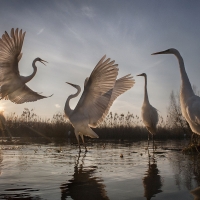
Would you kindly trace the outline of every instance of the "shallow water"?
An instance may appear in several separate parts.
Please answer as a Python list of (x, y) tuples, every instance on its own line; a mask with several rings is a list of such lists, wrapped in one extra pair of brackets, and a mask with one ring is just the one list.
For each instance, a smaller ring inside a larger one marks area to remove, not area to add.
[[(184, 155), (179, 151), (188, 141), (156, 141), (156, 149), (154, 154), (152, 148), (148, 149), (151, 157), (148, 156), (147, 146), (147, 142), (125, 142), (113, 143), (108, 142), (88, 143), (88, 153), (82, 152), (79, 154), (77, 146), (66, 144), (61, 146), (53, 144), (43, 145), (34, 144), (30, 145), (1, 145), (0, 156), (0, 199), (46, 199), (50, 200), (63, 199), (93, 199), (97, 200), (102, 199), (127, 200), (132, 199), (136, 200), (149, 199), (160, 199), (165, 200), (178, 199), (185, 200), (194, 199), (194, 195), (190, 191), (196, 189), (195, 193), (200, 193), (198, 189), (200, 185), (200, 159), (198, 156)], [(119, 156), (123, 153), (123, 157)]]

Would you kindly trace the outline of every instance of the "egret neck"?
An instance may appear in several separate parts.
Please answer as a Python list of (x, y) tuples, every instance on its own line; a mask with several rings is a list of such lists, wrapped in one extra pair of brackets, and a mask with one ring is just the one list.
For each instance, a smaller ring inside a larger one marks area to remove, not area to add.
[(181, 86), (181, 90), (182, 96), (183, 94), (185, 98), (187, 98), (193, 96), (194, 94), (192, 87), (187, 74), (185, 69), (184, 62), (182, 57), (178, 51), (177, 51), (173, 54), (177, 57), (179, 64), (180, 71), (181, 77), (181, 82), (182, 82)]
[(145, 73), (144, 77), (145, 81), (144, 90), (144, 101), (145, 103), (149, 103), (148, 95), (147, 88), (147, 77)]
[(37, 62), (37, 58), (35, 59), (34, 60), (32, 64), (32, 66), (34, 70), (32, 74), (26, 77), (22, 76), (21, 75), (21, 80), (25, 83), (29, 82), (35, 75), (37, 71), (37, 68), (35, 64)]
[(81, 91), (81, 90), (80, 86), (76, 85), (77, 86), (73, 85), (77, 90), (77, 92), (76, 93), (69, 96), (66, 101), (64, 110), (67, 117), (69, 118), (70, 114), (71, 114), (72, 110), (69, 105), (69, 101), (73, 98), (77, 97)]

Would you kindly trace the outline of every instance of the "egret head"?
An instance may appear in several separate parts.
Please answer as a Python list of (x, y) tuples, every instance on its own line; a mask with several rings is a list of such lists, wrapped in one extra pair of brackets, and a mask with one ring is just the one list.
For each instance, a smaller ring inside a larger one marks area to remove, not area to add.
[(45, 65), (46, 65), (45, 62), (48, 63), (48, 62), (38, 57), (35, 59), (35, 62), (39, 61), (40, 62)]
[(78, 90), (77, 93), (77, 95), (80, 93), (81, 89), (79, 85), (71, 84), (73, 83), (65, 82), (68, 84), (72, 86)]
[(67, 82), (66, 83), (76, 88), (80, 86)]
[(141, 74), (136, 75), (139, 76), (144, 76), (145, 78), (146, 74), (147, 73), (143, 73)]
[(175, 48), (172, 48), (168, 49), (164, 51), (157, 52), (150, 55), (164, 54), (175, 54), (179, 53), (178, 50), (174, 49)]

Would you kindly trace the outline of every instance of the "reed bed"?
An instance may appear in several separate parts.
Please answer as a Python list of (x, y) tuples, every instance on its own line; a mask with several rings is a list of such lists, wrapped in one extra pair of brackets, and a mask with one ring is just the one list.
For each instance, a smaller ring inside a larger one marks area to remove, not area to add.
[[(1, 135), (4, 137), (9, 136), (7, 132), (9, 131), (13, 137), (26, 137), (37, 138), (56, 139), (75, 139), (74, 130), (72, 126), (69, 122), (65, 117), (63, 113), (58, 113), (54, 114), (52, 118), (44, 119), (35, 114), (33, 110), (30, 110), (26, 107), (20, 116), (19, 116), (14, 113), (12, 113), (6, 117), (6, 128), (1, 125)], [(126, 114), (119, 114), (110, 112), (102, 123), (96, 128), (94, 130), (99, 136), (103, 140), (146, 140), (148, 136), (148, 132), (143, 125), (142, 121), (138, 115), (134, 115), (129, 112)], [(173, 125), (172, 121), (169, 124), (169, 119), (165, 120), (160, 116), (159, 119), (158, 130), (155, 139), (179, 139), (188, 138), (191, 136), (191, 132), (187, 126), (181, 127), (183, 126)]]

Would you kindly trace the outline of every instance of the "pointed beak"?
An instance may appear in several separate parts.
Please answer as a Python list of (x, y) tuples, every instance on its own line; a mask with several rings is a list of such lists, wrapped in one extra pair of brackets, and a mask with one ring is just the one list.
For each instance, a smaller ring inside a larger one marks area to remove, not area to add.
[(41, 59), (40, 62), (46, 66), (46, 64), (44, 64), (49, 62), (46, 61)]
[(74, 87), (74, 84), (67, 82), (66, 83)]
[(166, 51), (155, 52), (157, 53), (152, 53), (151, 55), (164, 54), (168, 54), (169, 52), (169, 50), (164, 50)]

